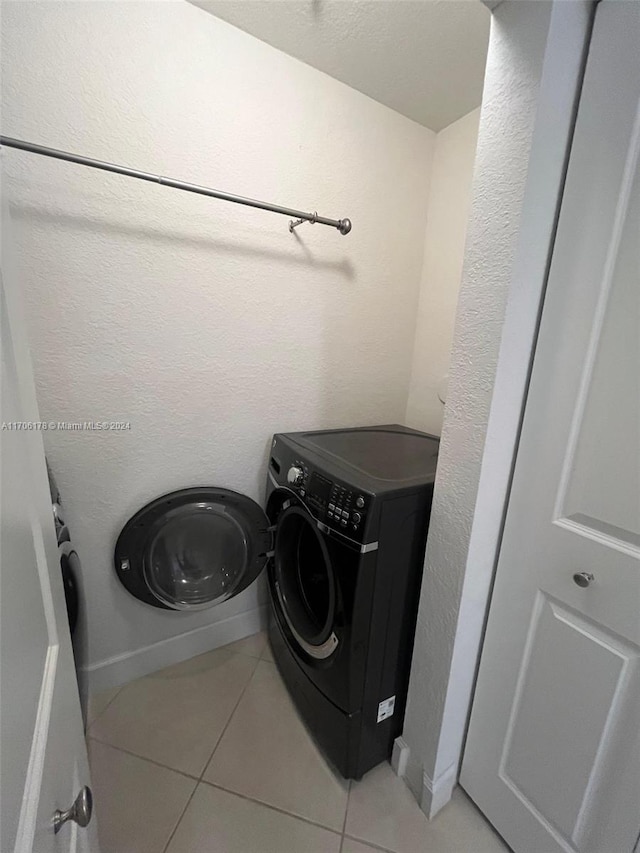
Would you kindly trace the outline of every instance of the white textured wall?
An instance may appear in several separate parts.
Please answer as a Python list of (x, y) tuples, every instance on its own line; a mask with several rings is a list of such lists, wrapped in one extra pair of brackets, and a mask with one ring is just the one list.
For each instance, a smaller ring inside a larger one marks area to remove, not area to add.
[(5, 152), (3, 189), (9, 192), (18, 234), (41, 416), (48, 420), (130, 419), (130, 433), (46, 433), (46, 447), (66, 504), (69, 525), (84, 565), (89, 627), (88, 664), (95, 665), (256, 606), (256, 587), (212, 610), (189, 616), (151, 609), (130, 597), (118, 583), (112, 567), (113, 544), (122, 525), (143, 503), (166, 491), (195, 484), (218, 484), (261, 498), (269, 437), (276, 431), (404, 420), (422, 263), (433, 133), (357, 92), (184, 2), (2, 3), (2, 133), (251, 196), (353, 220), (353, 231), (347, 238), (325, 227), (306, 225), (290, 236), (286, 218), (16, 152)]
[(559, 201), (584, 48), (589, 33), (590, 1), (506, 0), (494, 8), (482, 107), (466, 248), (454, 338), (448, 401), (446, 408), (415, 641), (410, 687), (403, 737), (409, 753), (404, 775), (428, 814), (434, 814), (449, 798), (457, 775), (514, 454)]
[(411, 379), (406, 416), (406, 424), (440, 436), (445, 408), (437, 395), (446, 384), (449, 368), (456, 310), (462, 270), (480, 111), (476, 109), (438, 133), (436, 139), (431, 175), (424, 258)]

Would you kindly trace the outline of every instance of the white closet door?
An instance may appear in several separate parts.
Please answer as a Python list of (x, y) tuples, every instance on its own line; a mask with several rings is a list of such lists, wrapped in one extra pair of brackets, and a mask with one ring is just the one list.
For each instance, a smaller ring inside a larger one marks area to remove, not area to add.
[(552, 853), (556, 851), (632, 853), (640, 831), (640, 26), (640, 2), (602, 0), (597, 9), (538, 342), (461, 777), (463, 786), (517, 853)]

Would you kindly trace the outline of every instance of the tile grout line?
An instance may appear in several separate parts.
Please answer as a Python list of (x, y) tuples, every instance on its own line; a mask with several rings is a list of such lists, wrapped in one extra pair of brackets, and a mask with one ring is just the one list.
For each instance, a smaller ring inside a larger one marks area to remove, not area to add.
[(153, 765), (177, 774), (194, 783), (193, 789), (190, 794), (185, 805), (178, 818), (175, 825), (172, 830), (166, 843), (162, 849), (162, 853), (166, 853), (168, 846), (171, 841), (184, 814), (194, 795), (199, 783), (197, 778), (151, 759), (139, 755), (124, 748), (115, 746), (111, 744), (93, 737), (86, 738), (104, 746), (135, 758), (141, 761), (149, 763)]
[[(257, 669), (260, 659), (244, 653), (236, 653), (249, 658), (257, 662), (249, 678), (224, 727), (222, 732), (217, 741), (204, 769), (200, 775), (194, 775), (135, 752), (129, 749), (109, 742), (101, 739), (90, 732), (90, 727), (85, 734), (85, 740), (91, 740), (141, 760), (183, 776), (198, 783), (200, 782), (236, 710)], [(95, 718), (91, 725), (102, 715), (117, 697), (122, 689), (128, 685), (123, 685), (118, 692), (112, 699), (98, 717)]]
[(185, 814), (194, 796), (196, 791), (199, 786), (199, 782), (196, 781), (193, 789), (170, 834), (165, 844), (162, 849), (162, 853), (166, 853)]
[(296, 813), (290, 812), (280, 807), (272, 805), (263, 801), (224, 787), (220, 784), (207, 781), (204, 778), (201, 783), (230, 794), (252, 803), (262, 806), (268, 809), (303, 822), (307, 824), (326, 831), (341, 837), (340, 831), (314, 821)]
[[(197, 790), (202, 783), (261, 806), (294, 819), (336, 835), (340, 838), (340, 852), (344, 842), (349, 800), (351, 789), (350, 779), (342, 831), (331, 828), (302, 816), (245, 795), (218, 784), (207, 781), (203, 778), (245, 694), (254, 678), (260, 663), (272, 664), (273, 662), (262, 657), (257, 658), (247, 653), (236, 652), (236, 654), (250, 658), (255, 661), (255, 666), (248, 680), (230, 714), (228, 719), (201, 773), (198, 777), (134, 752), (128, 749), (114, 745), (90, 734), (91, 727), (115, 700), (121, 692), (127, 685), (122, 686), (88, 728), (85, 736), (87, 740), (91, 739), (100, 744), (179, 775), (195, 783), (194, 787), (161, 852), (166, 853)], [(376, 848), (386, 853), (394, 853), (383, 848)]]
[(245, 655), (255, 661), (255, 666), (250, 676), (230, 714), (228, 719), (200, 775), (196, 780), (196, 784), (169, 837), (163, 849), (162, 853), (166, 853), (196, 792), (203, 781), (203, 778), (214, 755), (242, 699), (258, 668), (260, 662), (260, 658), (256, 659), (249, 655)]
[(117, 746), (90, 733), (95, 724), (106, 712), (128, 685), (122, 685), (102, 710), (92, 721), (85, 733), (86, 742), (92, 741), (158, 767), (179, 775), (193, 783), (193, 788), (162, 849), (162, 853), (167, 853), (179, 827), (201, 783), (231, 795), (302, 822), (335, 835), (339, 838), (339, 853), (344, 853), (346, 840), (367, 846), (378, 853), (398, 853), (392, 849), (384, 847), (376, 842), (346, 832), (350, 803), (350, 798), (354, 784), (353, 780), (348, 780), (347, 796), (342, 829), (336, 829), (285, 809), (241, 793), (218, 783), (210, 782), (204, 778), (213, 758), (258, 670), (261, 662), (270, 667), (275, 663), (263, 657), (269, 646), (267, 640), (260, 657), (246, 652), (233, 652), (234, 655), (248, 658), (254, 661), (254, 667), (231, 712), (201, 773), (197, 776), (167, 765), (123, 747)]
[(102, 740), (92, 735), (90, 735), (86, 738), (102, 745), (149, 763), (153, 765), (170, 771), (197, 783), (199, 779), (198, 777), (155, 760), (134, 752), (126, 748), (112, 744), (107, 741)]
[[(85, 738), (90, 737), (90, 730), (94, 725), (104, 714), (125, 688), (134, 683), (155, 674), (156, 673), (149, 673), (119, 686), (114, 695), (105, 706), (86, 727), (85, 734)], [(257, 656), (253, 654), (245, 652), (230, 652), (233, 654), (248, 657), (254, 660), (260, 661), (264, 659), (262, 656), (267, 648), (265, 643), (265, 649)], [(222, 646), (217, 649), (211, 650), (214, 651), (223, 650), (226, 646)], [(183, 661), (177, 664), (184, 663), (187, 661)], [(91, 695), (89, 692), (89, 702)], [(238, 643), (242, 641), (234, 641)], [(198, 657), (199, 655), (194, 656)]]
[(342, 827), (340, 849), (339, 853), (343, 853), (342, 852), (344, 845), (345, 832), (348, 815), (349, 804), (350, 800), (350, 796), (353, 782), (350, 778), (348, 785), (347, 798), (345, 810), (345, 814)]
[(198, 779), (198, 783), (202, 782), (204, 776), (214, 756), (216, 751), (222, 740), (247, 690), (253, 679), (261, 661), (257, 658), (256, 662), (253, 670), (248, 680), (232, 710), (227, 721), (224, 726), (222, 731)]
[[(310, 825), (340, 836), (342, 845), (342, 837), (340, 831), (331, 828), (302, 816), (246, 795), (205, 779), (204, 776), (214, 756), (216, 751), (233, 719), (237, 710), (257, 671), (260, 663), (273, 664), (273, 662), (260, 657), (257, 661), (251, 676), (244, 688), (225, 725), (224, 729), (219, 737), (206, 765), (199, 778), (197, 788), (201, 783), (248, 801), (301, 821)], [(346, 823), (346, 808), (343, 824), (343, 830)], [(351, 782), (349, 782), (349, 791), (351, 787)], [(347, 804), (349, 793), (347, 797)]]
[(258, 668), (260, 662), (260, 658), (256, 659), (249, 655), (245, 655), (256, 661), (254, 668), (233, 709), (217, 741), (210, 756), (197, 780), (192, 792), (174, 827), (163, 849), (162, 853), (166, 853), (180, 825), (193, 798), (201, 783), (215, 752), (223, 737), (242, 699)]
[(380, 853), (397, 853), (397, 851), (394, 851), (389, 848), (383, 847), (379, 845), (375, 842), (367, 841), (361, 838), (347, 834), (343, 834), (343, 841), (347, 839), (355, 841), (360, 844), (370, 847), (376, 851), (380, 851)]
[[(87, 726), (85, 732), (85, 739), (90, 736), (90, 731), (99, 718), (103, 716), (108, 709), (117, 698), (127, 685), (125, 684), (120, 686), (115, 694), (109, 701), (106, 705)], [(90, 694), (89, 696), (89, 702), (90, 700)]]
[[(247, 801), (257, 804), (274, 811), (301, 821), (310, 825), (330, 832), (339, 836), (342, 844), (342, 836), (341, 832), (294, 813), (225, 787), (220, 784), (212, 782), (203, 778), (231, 722), (244, 695), (248, 689), (258, 669), (259, 663), (273, 664), (273, 661), (260, 657), (252, 674), (234, 708), (198, 781), (198, 785), (204, 784), (231, 794)], [(343, 831), (346, 824), (347, 811), (345, 808), (345, 817), (343, 823)], [(347, 796), (347, 808), (349, 794), (351, 787), (351, 782), (349, 779), (349, 790)]]
[[(256, 665), (236, 704), (231, 712), (231, 714), (221, 733), (202, 773), (198, 776), (194, 775), (135, 752), (127, 748), (110, 743), (109, 741), (103, 740), (90, 732), (91, 727), (102, 715), (127, 685), (123, 685), (118, 692), (110, 701), (100, 714), (95, 718), (85, 732), (85, 741), (91, 740), (134, 757), (183, 776), (196, 782), (200, 782), (217, 747), (229, 724), (242, 697), (254, 675), (260, 660), (251, 655), (244, 653), (235, 653), (252, 659), (256, 661)], [(142, 676), (143, 679), (148, 676)]]
[[(89, 738), (102, 745), (182, 776), (195, 784), (184, 808), (162, 852), (165, 853), (191, 800), (200, 784), (207, 785), (261, 806), (340, 836), (341, 840), (341, 850), (345, 838), (371, 846), (382, 853), (394, 853), (396, 852), (367, 840), (345, 833), (346, 821), (346, 813), (342, 832), (302, 816), (220, 785), (191, 775), (121, 747), (116, 746), (93, 736)], [(351, 779), (350, 782), (348, 796), (348, 802), (351, 790)]]

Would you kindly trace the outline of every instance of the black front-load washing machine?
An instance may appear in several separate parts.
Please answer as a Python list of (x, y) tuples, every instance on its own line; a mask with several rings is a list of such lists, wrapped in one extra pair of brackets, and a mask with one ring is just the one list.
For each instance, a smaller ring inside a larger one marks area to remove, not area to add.
[(226, 489), (204, 486), (176, 491), (153, 500), (129, 519), (118, 537), (114, 555), (116, 574), (128, 592), (144, 603), (164, 610), (191, 611), (210, 607), (240, 593), (267, 567), (271, 606), (269, 635), (275, 661), (305, 722), (329, 758), (345, 777), (356, 778), (390, 755), (393, 743), (402, 727), (425, 544), (428, 527), (439, 439), (398, 425), (364, 428), (274, 435), (269, 458), (265, 510), (248, 497)]
[(267, 563), (272, 617), (269, 632), (274, 659), (303, 718), (328, 757), (346, 778), (357, 778), (390, 755), (394, 741), (402, 729), (422, 570), (439, 445), (438, 438), (399, 426), (390, 426), (275, 435), (270, 456), (267, 491), (267, 510), (275, 527), (273, 558)]

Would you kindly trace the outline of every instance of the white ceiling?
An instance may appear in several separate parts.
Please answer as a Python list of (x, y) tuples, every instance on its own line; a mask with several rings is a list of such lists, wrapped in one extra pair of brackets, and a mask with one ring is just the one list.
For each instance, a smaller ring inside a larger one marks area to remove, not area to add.
[(479, 0), (189, 0), (194, 4), (279, 49), (326, 73), (429, 128), (438, 131), (480, 105), (491, 13)]

